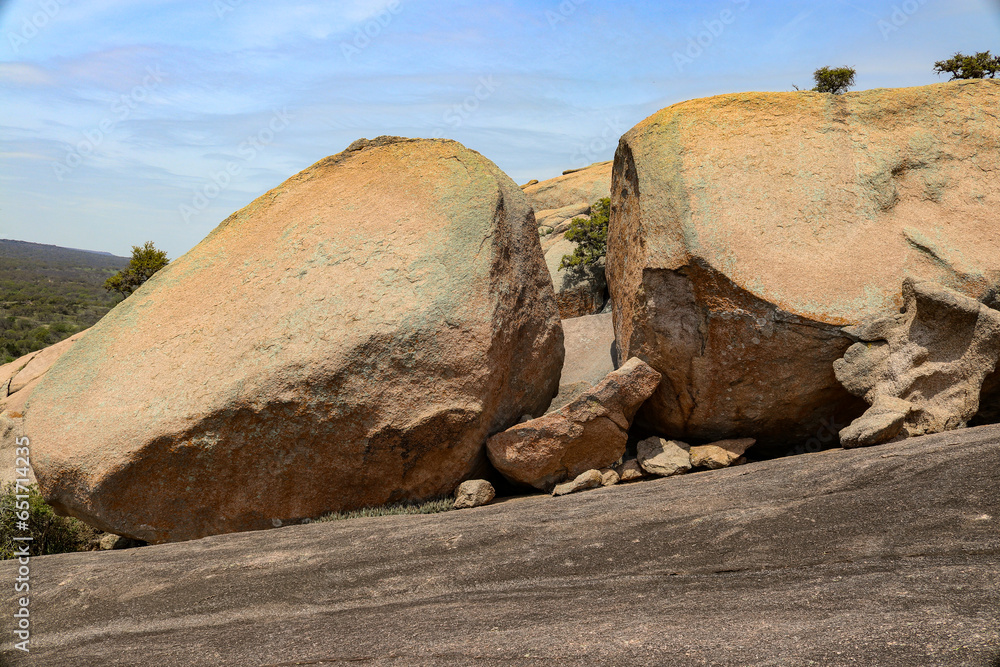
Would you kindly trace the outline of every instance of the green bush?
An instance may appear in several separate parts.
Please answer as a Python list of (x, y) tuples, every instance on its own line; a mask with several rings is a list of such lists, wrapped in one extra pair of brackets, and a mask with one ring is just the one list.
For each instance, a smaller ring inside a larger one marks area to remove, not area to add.
[(817, 86), (812, 89), (813, 92), (837, 94), (841, 94), (846, 91), (854, 85), (855, 81), (856, 70), (847, 66), (838, 68), (822, 67), (816, 70), (813, 75)]
[[(0, 492), (0, 559), (11, 559), (22, 542), (15, 541), (13, 537), (30, 535), (33, 539), (29, 543), (29, 556), (35, 556), (97, 549), (101, 532), (74, 518), (56, 515), (53, 509), (44, 500), (36, 485), (29, 486), (26, 493), (13, 482), (7, 484)], [(28, 532), (18, 529), (19, 512), (27, 511)]]
[(939, 75), (945, 73), (951, 74), (951, 80), (966, 79), (972, 79), (995, 78), (1000, 71), (1000, 56), (993, 56), (989, 51), (977, 53), (971, 56), (967, 56), (958, 51), (951, 59), (935, 62), (934, 71)]
[(431, 514), (449, 511), (454, 509), (454, 500), (449, 497), (432, 500), (418, 504), (397, 504), (366, 508), (347, 512), (336, 512), (324, 515), (316, 522), (324, 522), (367, 517), (373, 517), (395, 515), (408, 515)]
[(127, 267), (118, 273), (107, 279), (104, 286), (107, 291), (119, 293), (123, 299), (128, 297), (158, 271), (166, 266), (169, 262), (165, 251), (157, 250), (152, 241), (148, 241), (142, 246), (132, 246), (132, 257)]
[(578, 244), (572, 254), (563, 256), (560, 263), (559, 270), (568, 269), (580, 270), (599, 265), (606, 255), (607, 249), (607, 240), (610, 211), (610, 198), (603, 198), (591, 206), (591, 214), (589, 219), (575, 218), (571, 222), (565, 238)]

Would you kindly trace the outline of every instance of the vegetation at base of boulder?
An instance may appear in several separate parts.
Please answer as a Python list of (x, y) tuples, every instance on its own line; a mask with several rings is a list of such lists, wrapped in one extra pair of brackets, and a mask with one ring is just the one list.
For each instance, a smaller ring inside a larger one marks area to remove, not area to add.
[(0, 365), (58, 342), (94, 324), (114, 306), (115, 298), (104, 291), (103, 284), (108, 277), (125, 266), (127, 259), (111, 255), (12, 240), (0, 240)]
[(568, 269), (583, 269), (599, 265), (603, 260), (607, 251), (607, 240), (610, 211), (610, 198), (603, 198), (591, 205), (590, 219), (576, 218), (572, 220), (564, 237), (578, 245), (572, 254), (563, 256), (560, 263), (559, 270)]
[(947, 73), (951, 75), (951, 80), (995, 78), (1000, 71), (1000, 56), (993, 56), (990, 51), (986, 51), (967, 56), (958, 51), (951, 59), (936, 62), (934, 66), (935, 73), (940, 74)]
[[(29, 555), (34, 556), (81, 551), (96, 550), (103, 533), (74, 518), (58, 516), (44, 500), (36, 485), (30, 485), (26, 490), (11, 481), (0, 492), (0, 559), (12, 559), (23, 542), (15, 541), (14, 537), (30, 535), (33, 539), (29, 543)], [(24, 515), (27, 511), (28, 532), (18, 529), (18, 523)]]
[(449, 497), (432, 500), (418, 504), (396, 504), (366, 508), (347, 512), (336, 512), (325, 515), (315, 521), (320, 522), (325, 522), (367, 517), (372, 517), (396, 515), (409, 515), (432, 514), (454, 510), (454, 499)]
[(811, 91), (821, 93), (842, 94), (855, 85), (856, 69), (847, 66), (838, 68), (822, 67), (814, 71), (813, 77), (816, 85)]
[(104, 285), (106, 290), (120, 294), (123, 299), (128, 297), (158, 271), (166, 266), (169, 262), (165, 251), (156, 249), (152, 241), (148, 241), (142, 246), (132, 246), (132, 256), (127, 267), (107, 280)]

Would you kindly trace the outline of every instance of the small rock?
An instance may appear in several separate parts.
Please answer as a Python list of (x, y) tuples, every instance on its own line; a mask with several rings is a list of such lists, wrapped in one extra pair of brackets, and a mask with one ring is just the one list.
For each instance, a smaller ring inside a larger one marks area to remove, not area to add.
[(543, 225), (538, 227), (539, 236), (546, 236), (553, 233), (554, 230), (553, 227), (547, 225)]
[(691, 458), (689, 452), (690, 446), (682, 442), (655, 437), (651, 437), (640, 442), (637, 447), (638, 463), (648, 473), (663, 477), (671, 476), (687, 472), (692, 468)]
[(615, 468), (619, 478), (620, 482), (624, 483), (641, 479), (647, 475), (642, 468), (637, 459), (631, 458), (626, 460), (620, 465)]
[(620, 480), (619, 474), (612, 468), (607, 468), (600, 471), (602, 478), (602, 486), (612, 486), (618, 484)]
[(606, 376), (603, 380), (557, 411), (513, 427), (491, 437), (487, 443), (487, 452), (492, 465), (508, 479), (517, 484), (529, 485), (545, 491), (588, 470), (611, 467), (626, 451), (629, 427), (637, 410), (658, 385), (660, 376), (641, 360), (633, 358)]
[(602, 486), (603, 481), (601, 472), (597, 470), (589, 470), (581, 474), (571, 481), (556, 486), (553, 490), (552, 495), (559, 496), (595, 488)]
[(520, 188), (525, 188), (534, 185), (538, 184), (540, 182), (536, 179), (531, 180), (525, 184), (520, 186)]
[(903, 428), (905, 421), (916, 407), (911, 403), (903, 399), (890, 396), (878, 395), (869, 409), (864, 413), (863, 417), (855, 420), (848, 426), (839, 432), (842, 447), (849, 448), (868, 446), (891, 441), (899, 435)]
[(100, 550), (115, 550), (133, 548), (145, 545), (145, 543), (141, 541), (111, 533), (107, 533), (100, 538), (99, 545)]
[(744, 438), (719, 441), (703, 446), (691, 447), (690, 451), (691, 463), (694, 468), (711, 469), (719, 469), (731, 466), (742, 457), (746, 450), (755, 444), (756, 440), (752, 438)]
[(478, 479), (464, 482), (456, 489), (454, 507), (458, 509), (471, 508), (486, 505), (495, 498), (495, 490), (491, 483), (485, 480)]

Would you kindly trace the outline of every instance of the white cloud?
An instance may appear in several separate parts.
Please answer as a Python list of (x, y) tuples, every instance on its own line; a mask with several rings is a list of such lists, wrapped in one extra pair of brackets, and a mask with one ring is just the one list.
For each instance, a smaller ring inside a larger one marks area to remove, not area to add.
[(5, 83), (23, 86), (46, 86), (53, 84), (54, 78), (50, 72), (41, 67), (24, 63), (4, 63), (0, 62), (0, 83)]

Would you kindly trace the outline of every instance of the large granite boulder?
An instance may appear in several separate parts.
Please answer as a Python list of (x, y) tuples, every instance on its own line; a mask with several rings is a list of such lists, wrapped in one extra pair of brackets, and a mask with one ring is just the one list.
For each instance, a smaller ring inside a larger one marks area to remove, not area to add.
[(832, 366), (854, 341), (841, 329), (868, 316), (891, 313), (902, 305), (898, 287), (906, 275), (937, 282), (973, 298), (981, 298), (1000, 280), (1000, 177), (1000, 130), (994, 111), (1000, 107), (1000, 81), (966, 81), (915, 88), (831, 95), (807, 92), (734, 94), (681, 103), (651, 116), (623, 136), (615, 158), (607, 273), (615, 313), (616, 337), (623, 357), (638, 356), (664, 374), (664, 381), (638, 417), (672, 438), (705, 442), (737, 436), (756, 437), (762, 450), (826, 434), (829, 423), (849, 424), (866, 406), (838, 384)]
[(36, 473), (44, 494), (55, 507), (107, 531), (152, 542), (183, 540), (218, 533), (267, 528), (335, 511), (446, 495), (485, 466), (485, 440), (528, 414), (541, 415), (556, 392), (563, 355), (562, 333), (530, 206), (520, 189), (490, 161), (452, 141), (383, 138), (361, 141), (303, 171), (226, 219), (193, 250), (170, 264), (104, 318), (48, 371), (30, 398), (25, 427), (33, 438)]
[(836, 378), (853, 394), (865, 399), (872, 407), (839, 434), (843, 447), (862, 446), (965, 427), (979, 409), (979, 397), (984, 379), (995, 370), (1000, 354), (1000, 312), (964, 295), (930, 282), (916, 282), (908, 278), (903, 285), (904, 306), (901, 313), (883, 318), (872, 318), (844, 331), (859, 340), (847, 350), (844, 357), (834, 363)]
[(491, 437), (487, 443), (489, 459), (500, 473), (512, 482), (545, 490), (592, 469), (606, 468), (617, 462), (625, 452), (632, 419), (642, 403), (655, 391), (661, 376), (641, 360), (633, 358), (611, 373), (601, 382), (575, 400), (559, 410), (520, 424)]

